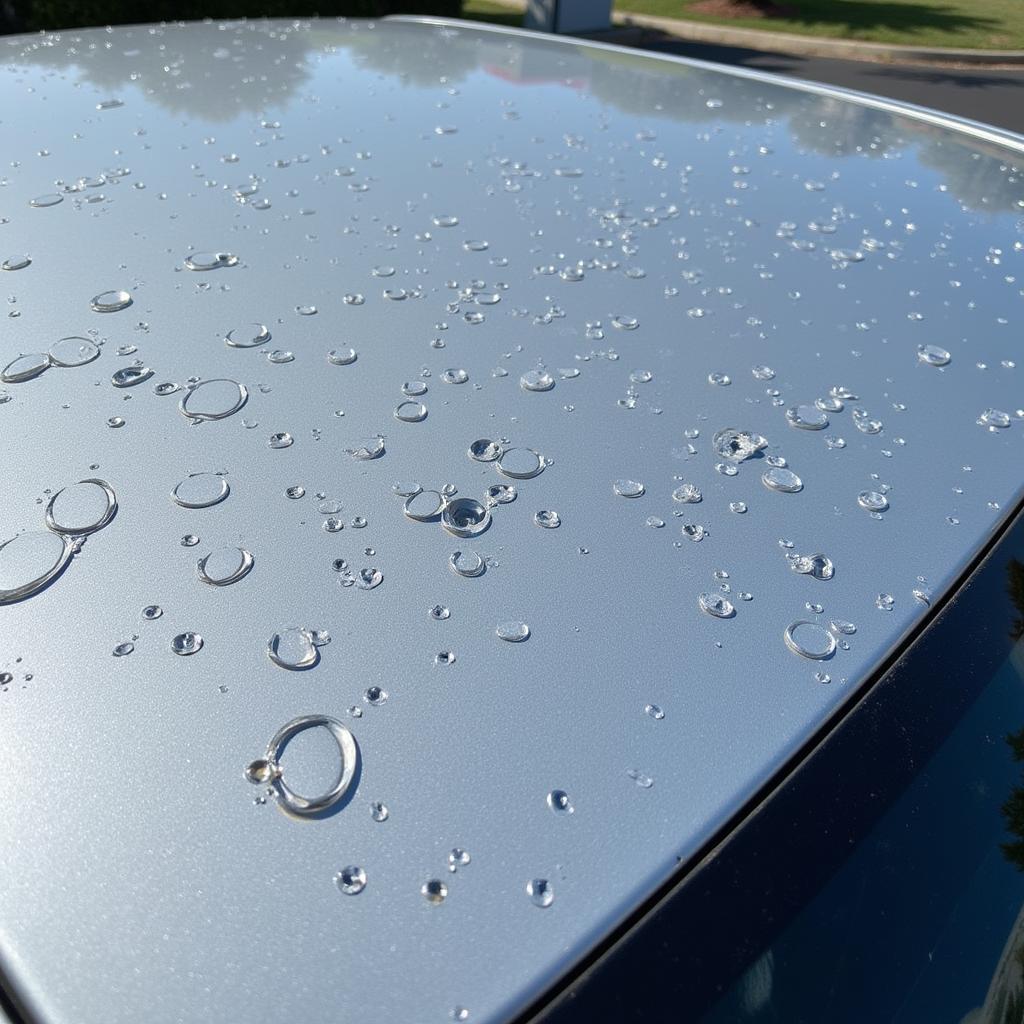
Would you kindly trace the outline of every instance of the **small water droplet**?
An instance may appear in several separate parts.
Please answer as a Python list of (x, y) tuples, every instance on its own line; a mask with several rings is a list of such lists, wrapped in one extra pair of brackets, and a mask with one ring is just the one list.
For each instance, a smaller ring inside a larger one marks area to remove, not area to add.
[(521, 447), (514, 447), (506, 450), (502, 453), (497, 463), (498, 471), (507, 477), (515, 479), (527, 479), (537, 476), (545, 467), (545, 461), (541, 455), (533, 449)]
[(496, 628), (496, 634), (498, 638), (508, 642), (515, 643), (523, 642), (530, 637), (530, 629), (527, 623), (519, 621), (507, 621), (499, 624)]
[(698, 503), (702, 501), (702, 494), (699, 488), (695, 485), (691, 483), (684, 483), (675, 489), (672, 493), (672, 497), (674, 501), (682, 503)]
[(784, 632), (784, 640), (788, 648), (795, 653), (804, 657), (815, 660), (823, 660), (829, 658), (834, 654), (836, 646), (835, 637), (825, 627), (806, 620), (799, 620), (790, 624)]
[(534, 370), (523, 374), (520, 379), (520, 384), (524, 391), (541, 392), (549, 391), (554, 388), (555, 384), (554, 378), (550, 374), (545, 371)]
[(874, 601), (877, 609), (885, 611), (892, 611), (894, 607), (895, 603), (893, 596), (886, 593), (879, 593)]
[(729, 600), (720, 594), (705, 593), (700, 594), (698, 598), (698, 605), (701, 610), (714, 617), (723, 619), (732, 617), (735, 613), (735, 608)]
[(421, 894), (428, 903), (435, 906), (442, 904), (448, 894), (448, 887), (441, 879), (430, 879), (422, 885), (420, 890)]
[(653, 719), (659, 721), (664, 719), (665, 714), (662, 708), (655, 704), (647, 703), (644, 708), (644, 712)]
[(486, 567), (483, 557), (473, 550), (460, 551), (455, 552), (450, 556), (449, 563), (450, 568), (458, 575), (468, 578), (472, 578), (482, 575)]
[(446, 503), (441, 514), (441, 523), (444, 529), (455, 536), (462, 537), (475, 536), (483, 532), (489, 527), (491, 519), (489, 510), (481, 503), (471, 498), (461, 498)]
[(9, 271), (15, 271), (27, 268), (32, 262), (31, 258), (26, 255), (10, 256), (0, 263), (0, 270)]
[(534, 905), (541, 908), (546, 908), (551, 906), (554, 900), (554, 892), (553, 888), (548, 880), (539, 878), (535, 878), (528, 882), (526, 886), (526, 891)]
[(334, 881), (339, 891), (346, 895), (356, 895), (363, 891), (367, 882), (367, 876), (365, 871), (361, 866), (349, 865), (338, 871), (334, 877)]
[(364, 698), (367, 703), (373, 706), (381, 706), (387, 701), (389, 696), (388, 692), (379, 686), (374, 685), (365, 689)]
[(822, 430), (829, 426), (829, 419), (823, 410), (814, 405), (803, 404), (792, 406), (786, 410), (785, 417), (790, 426), (800, 429), (809, 430)]
[(197, 573), (201, 581), (210, 585), (222, 587), (235, 583), (248, 574), (254, 563), (253, 555), (245, 549), (233, 546), (225, 546), (206, 555), (197, 564)]
[(123, 657), (131, 654), (135, 648), (133, 643), (125, 641), (115, 645), (112, 651), (112, 655), (115, 657)]
[(612, 487), (614, 493), (620, 496), (628, 498), (636, 498), (642, 496), (645, 492), (645, 488), (643, 484), (635, 480), (623, 479), (614, 480)]
[(810, 576), (815, 579), (826, 581), (831, 579), (834, 574), (834, 566), (831, 560), (821, 552), (809, 555), (798, 555), (790, 556), (790, 569), (796, 573)]
[(296, 500), (304, 497), (306, 492), (304, 487), (300, 485), (294, 485), (288, 487), (285, 492), (286, 496), (290, 499)]
[(162, 616), (163, 612), (162, 608), (157, 605), (148, 605), (142, 609), (141, 616), (144, 620), (151, 621), (156, 620)]
[(426, 418), (428, 411), (426, 405), (416, 401), (411, 400), (400, 403), (394, 411), (395, 418), (403, 422), (412, 423), (422, 422)]
[(180, 539), (181, 546), (190, 547), (197, 545), (201, 539), (197, 535), (191, 534), (186, 534)]
[(715, 433), (712, 439), (712, 449), (719, 457), (738, 462), (751, 458), (767, 446), (767, 440), (760, 435), (745, 431), (740, 431), (733, 428), (725, 428)]
[(57, 193), (50, 193), (38, 196), (30, 200), (30, 206), (37, 208), (43, 208), (55, 206), (63, 201), (63, 196)]
[(548, 793), (546, 800), (548, 805), (553, 812), (560, 814), (570, 814), (574, 813), (574, 808), (567, 793), (559, 789), (555, 789)]
[(234, 267), (240, 262), (236, 255), (229, 253), (204, 253), (192, 253), (184, 259), (184, 266), (191, 271), (209, 271), (224, 267)]
[(438, 516), (444, 506), (444, 499), (440, 492), (433, 490), (418, 490), (407, 498), (403, 507), (404, 514), (411, 519), (422, 522), (431, 520)]
[(0, 374), (0, 381), (7, 383), (21, 383), (33, 379), (49, 368), (51, 364), (51, 356), (46, 353), (20, 354), (3, 368)]
[(948, 351), (936, 345), (930, 344), (918, 346), (917, 353), (918, 360), (922, 363), (930, 366), (939, 367), (946, 366), (951, 360), (951, 356)]
[(171, 640), (170, 646), (173, 653), (182, 656), (189, 656), (198, 652), (203, 646), (204, 642), (202, 636), (196, 632), (188, 631), (177, 635)]
[(289, 447), (293, 444), (293, 437), (287, 432), (278, 432), (269, 436), (267, 444), (271, 449), (283, 449)]
[(451, 873), (456, 873), (458, 869), (471, 863), (471, 856), (468, 851), (463, 848), (455, 847), (450, 852), (448, 856), (448, 868)]
[(211, 380), (201, 381), (191, 386), (180, 399), (179, 410), (184, 416), (194, 421), (213, 421), (223, 419), (238, 411), (247, 403), (248, 391), (245, 386), (233, 380), (224, 378), (216, 378)]
[(320, 657), (319, 651), (314, 643), (311, 631), (304, 627), (290, 627), (272, 635), (267, 646), (267, 655), (273, 663), (284, 669), (293, 670), (307, 669), (317, 664)]
[(369, 461), (375, 459), (384, 454), (385, 448), (383, 436), (375, 436), (358, 441), (349, 445), (343, 450), (353, 459), (361, 461)]
[(558, 528), (561, 524), (561, 520), (559, 515), (556, 511), (550, 510), (541, 510), (534, 514), (534, 521), (537, 526), (547, 529), (553, 529)]
[(476, 461), (483, 462), (488, 462), (495, 461), (502, 453), (502, 447), (498, 442), (488, 439), (481, 439), (473, 441), (470, 446), (467, 453), (470, 458)]
[(75, 367), (87, 364), (98, 357), (100, 353), (100, 348), (94, 341), (88, 338), (72, 336), (59, 339), (51, 346), (48, 353), (52, 365), (67, 368)]
[(132, 304), (132, 296), (127, 290), (112, 290), (95, 295), (91, 301), (91, 309), (97, 312), (108, 313), (123, 310)]
[(205, 472), (190, 475), (176, 485), (172, 493), (173, 500), (181, 507), (192, 509), (199, 509), (213, 506), (226, 498), (230, 491), (230, 486), (224, 477), (214, 473)]
[(373, 821), (380, 823), (388, 820), (390, 811), (385, 803), (378, 801), (373, 801), (370, 805), (370, 812)]
[(227, 346), (237, 348), (250, 348), (259, 346), (270, 340), (272, 332), (263, 324), (254, 322), (243, 327), (230, 329), (226, 334), (224, 340)]
[(762, 483), (769, 489), (783, 493), (797, 493), (804, 487), (801, 479), (795, 472), (785, 468), (773, 467), (762, 474)]
[(72, 535), (90, 534), (106, 526), (116, 514), (118, 506), (116, 496), (109, 484), (102, 480), (90, 478), (61, 489), (52, 495), (46, 507), (45, 521), (48, 528), (56, 532)]
[(626, 769), (626, 775), (640, 788), (645, 789), (649, 789), (653, 787), (654, 781), (652, 777), (635, 768)]

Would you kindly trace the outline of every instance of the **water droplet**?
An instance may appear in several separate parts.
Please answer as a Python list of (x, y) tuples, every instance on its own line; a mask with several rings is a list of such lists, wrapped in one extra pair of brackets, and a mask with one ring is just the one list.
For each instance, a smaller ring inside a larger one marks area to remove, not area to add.
[(37, 208), (43, 208), (55, 206), (63, 201), (63, 196), (57, 193), (50, 193), (38, 196), (30, 200), (30, 206)]
[(453, 572), (463, 577), (470, 578), (482, 575), (486, 567), (485, 560), (476, 552), (471, 550), (463, 551), (455, 551), (450, 557), (449, 565)]
[(97, 312), (108, 313), (123, 310), (132, 304), (132, 297), (128, 291), (122, 290), (113, 290), (97, 294), (91, 301), (91, 309)]
[(551, 906), (554, 900), (554, 891), (549, 880), (537, 878), (528, 882), (526, 886), (526, 891), (534, 905), (541, 908), (546, 908)]
[(223, 419), (235, 413), (245, 405), (248, 397), (248, 391), (245, 386), (233, 380), (224, 378), (216, 378), (197, 383), (188, 389), (179, 401), (179, 409), (182, 414), (193, 421), (213, 421)]
[(497, 463), (498, 470), (507, 477), (515, 479), (526, 479), (534, 477), (543, 471), (545, 464), (543, 457), (533, 449), (521, 447), (505, 449)]
[(19, 383), (27, 381), (39, 375), (51, 366), (51, 356), (46, 353), (21, 354), (7, 364), (0, 373), (0, 381), (7, 383)]
[(419, 397), (428, 392), (428, 386), (423, 381), (411, 381), (403, 384), (401, 389), (404, 395), (408, 397)]
[(731, 511), (737, 514), (743, 514), (747, 512), (747, 504), (742, 501), (734, 501), (729, 504), (730, 511)]
[(389, 819), (389, 810), (387, 805), (379, 801), (373, 801), (370, 805), (370, 810), (373, 821), (381, 823)]
[(289, 350), (276, 349), (266, 353), (266, 358), (270, 363), (278, 365), (286, 364), (294, 361), (294, 356), (293, 352)]
[(673, 500), (683, 503), (699, 503), (702, 499), (702, 494), (699, 488), (695, 485), (691, 483), (684, 483), (675, 489), (672, 493)]
[(708, 373), (708, 378), (709, 383), (719, 386), (729, 386), (731, 383), (731, 377), (725, 373), (715, 372)]
[(26, 255), (19, 255), (6, 258), (0, 265), (0, 269), (7, 271), (15, 271), (27, 268), (32, 262), (31, 258)]
[(876, 596), (875, 603), (877, 609), (885, 611), (893, 611), (895, 603), (893, 596), (886, 593), (881, 593)]
[(305, 496), (305, 488), (300, 485), (294, 485), (287, 488), (285, 492), (286, 496), (290, 499), (297, 500)]
[(190, 547), (197, 545), (200, 539), (197, 535), (191, 534), (186, 534), (180, 539), (181, 546)]
[(764, 365), (755, 365), (752, 369), (752, 373), (756, 380), (765, 381), (771, 380), (776, 376), (775, 372), (771, 367)]
[(197, 564), (197, 572), (201, 582), (220, 587), (227, 586), (241, 580), (250, 570), (254, 563), (253, 554), (242, 548), (231, 546), (225, 546), (206, 555)]
[(645, 488), (643, 484), (635, 480), (623, 479), (614, 480), (612, 487), (614, 493), (620, 496), (628, 498), (636, 498), (642, 496), (645, 492)]
[(762, 483), (769, 489), (783, 493), (795, 493), (800, 491), (803, 486), (801, 478), (795, 473), (789, 469), (776, 467), (768, 470), (762, 475)]
[(714, 617), (723, 619), (732, 617), (735, 613), (735, 608), (729, 600), (720, 594), (705, 593), (700, 594), (698, 598), (698, 605), (701, 610)]
[(558, 528), (561, 524), (561, 520), (559, 515), (556, 511), (550, 510), (541, 510), (534, 514), (534, 521), (537, 526), (547, 529), (553, 529)]
[(119, 428), (124, 426), (126, 422), (124, 418), (119, 416), (113, 416), (107, 419), (107, 423), (108, 427), (115, 428)]
[(438, 653), (435, 657), (435, 662), (439, 665), (447, 666), (453, 664), (456, 659), (456, 655), (451, 650), (446, 650)]
[(483, 462), (488, 462), (495, 461), (502, 453), (501, 445), (497, 442), (489, 439), (478, 439), (471, 443), (467, 453), (470, 458), (476, 461)]
[(450, 616), (450, 609), (446, 606), (438, 604), (432, 607), (429, 612), (431, 618), (438, 621), (447, 620)]
[(49, 357), (52, 365), (67, 368), (85, 365), (98, 357), (100, 353), (100, 348), (95, 342), (88, 338), (73, 336), (58, 339), (49, 349)]
[(560, 814), (570, 814), (574, 813), (574, 808), (567, 793), (559, 789), (555, 789), (548, 793), (546, 800), (548, 805), (553, 812)]
[(828, 418), (824, 411), (813, 405), (804, 404), (791, 407), (786, 410), (785, 417), (790, 426), (800, 429), (809, 430), (818, 430), (825, 429), (829, 424)]
[(198, 652), (203, 646), (204, 642), (202, 636), (196, 632), (188, 631), (177, 635), (171, 641), (170, 647), (173, 653), (182, 656), (189, 656)]
[(112, 655), (115, 657), (123, 657), (131, 654), (135, 650), (133, 642), (125, 641), (115, 645), (112, 651)]
[(294, 440), (291, 434), (287, 432), (278, 432), (269, 436), (267, 443), (269, 448), (276, 449), (283, 449), (291, 446)]
[(654, 781), (652, 777), (635, 768), (626, 769), (626, 775), (640, 788), (645, 789), (649, 789), (653, 787)]
[(83, 535), (95, 532), (107, 525), (117, 512), (117, 498), (110, 485), (99, 479), (90, 478), (68, 486), (54, 493), (46, 506), (45, 523), (50, 530), (71, 535)]
[(767, 446), (767, 440), (760, 435), (731, 428), (725, 428), (715, 433), (712, 439), (712, 448), (716, 455), (734, 462), (741, 462), (752, 457)]
[(441, 377), (443, 382), (451, 384), (461, 384), (468, 381), (469, 376), (466, 370), (459, 368), (450, 368), (442, 372)]
[(394, 412), (394, 417), (403, 422), (412, 423), (420, 422), (426, 418), (428, 411), (426, 405), (416, 401), (410, 400), (401, 403), (397, 406)]
[(662, 708), (655, 704), (647, 703), (644, 708), (644, 712), (653, 719), (659, 721), (664, 719), (665, 714)]
[(551, 390), (555, 385), (554, 378), (548, 373), (544, 371), (534, 370), (523, 374), (520, 379), (520, 385), (524, 390), (536, 392), (543, 392)]
[(428, 903), (432, 905), (440, 905), (446, 899), (448, 892), (448, 887), (441, 879), (430, 879), (422, 885), (420, 890), (421, 894)]
[(830, 623), (830, 628), (833, 633), (847, 635), (851, 635), (856, 633), (856, 626), (852, 623), (841, 620), (833, 619)]
[(385, 446), (383, 437), (379, 436), (367, 438), (354, 443), (344, 449), (346, 453), (355, 460), (364, 461), (373, 460), (384, 454)]
[(444, 506), (444, 499), (440, 492), (433, 490), (420, 490), (408, 497), (403, 506), (403, 512), (408, 518), (418, 521), (428, 521), (438, 516)]
[(798, 620), (789, 625), (784, 632), (784, 640), (788, 648), (795, 653), (804, 657), (815, 660), (822, 660), (830, 658), (835, 653), (836, 643), (835, 637), (825, 627), (806, 620)]
[(342, 349), (332, 349), (327, 354), (327, 361), (334, 365), (349, 365), (353, 363), (357, 360), (357, 351), (353, 348), (346, 348)]
[(227, 346), (237, 348), (249, 348), (256, 347), (265, 343), (271, 338), (271, 333), (265, 325), (255, 322), (244, 327), (231, 329), (226, 334), (224, 339)]
[(150, 378), (153, 374), (152, 369), (139, 365), (133, 365), (116, 370), (111, 378), (112, 385), (117, 388), (125, 388), (134, 386)]
[(355, 584), (358, 589), (367, 590), (371, 590), (377, 587), (383, 581), (383, 574), (379, 569), (372, 567), (367, 567), (359, 570), (355, 577)]
[(471, 863), (471, 856), (467, 850), (459, 847), (454, 847), (450, 852), (448, 856), (448, 868), (451, 873), (456, 873), (459, 867), (463, 867)]
[(936, 345), (929, 344), (918, 346), (917, 352), (918, 360), (922, 363), (931, 366), (939, 367), (947, 365), (951, 360), (951, 356), (948, 351)]
[(398, 481), (392, 485), (392, 490), (394, 494), (404, 497), (412, 496), (420, 493), (423, 489), (419, 483), (414, 481)]
[(361, 866), (350, 865), (343, 868), (335, 874), (334, 881), (339, 891), (346, 895), (355, 895), (360, 893), (364, 890), (367, 880), (366, 872)]
[(302, 316), (309, 316), (316, 315), (318, 311), (316, 305), (298, 305), (294, 308), (296, 313)]
[(862, 491), (857, 498), (857, 502), (860, 507), (870, 512), (879, 513), (886, 511), (889, 507), (889, 501), (884, 495), (876, 491)]
[(448, 228), (457, 226), (459, 222), (459, 218), (454, 215), (438, 215), (433, 217), (433, 224), (438, 227)]
[(148, 605), (142, 609), (141, 616), (144, 619), (148, 621), (156, 620), (162, 616), (163, 612), (162, 608), (157, 605)]
[(376, 706), (382, 706), (387, 700), (389, 695), (388, 692), (379, 686), (376, 685), (368, 687), (364, 693), (364, 698), (369, 705)]
[(1011, 418), (1008, 414), (997, 409), (989, 408), (984, 411), (977, 420), (978, 424), (989, 428), (990, 431), (995, 431), (1000, 429), (1004, 429), (1010, 426)]
[(629, 316), (612, 316), (611, 321), (616, 328), (624, 330), (635, 330), (639, 325), (639, 319)]
[(304, 627), (289, 627), (272, 635), (267, 646), (267, 654), (271, 661), (280, 667), (290, 670), (300, 670), (307, 669), (317, 664), (320, 657), (318, 649), (314, 643), (311, 631)]
[(791, 557), (790, 566), (791, 570), (799, 574), (809, 575), (815, 579), (826, 581), (831, 579), (834, 574), (834, 566), (831, 560), (821, 552), (809, 555), (796, 555)]
[(471, 498), (461, 498), (445, 504), (441, 514), (441, 522), (444, 529), (455, 536), (462, 537), (475, 536), (483, 532), (489, 527), (491, 519), (489, 510), (481, 503)]
[(496, 634), (498, 638), (511, 643), (518, 643), (527, 640), (530, 636), (530, 631), (529, 627), (525, 622), (517, 621), (510, 621), (499, 624), (496, 628)]
[(74, 551), (74, 543), (69, 539), (49, 531), (33, 531), (19, 534), (0, 545), (0, 605), (6, 605), (33, 595), (58, 576), (71, 558)]
[(452, 1021), (459, 1022), (466, 1022), (469, 1018), (470, 1013), (467, 1007), (458, 1005), (449, 1010), (449, 1016)]
[(218, 503), (226, 498), (231, 490), (227, 480), (215, 473), (204, 472), (190, 475), (176, 485), (172, 493), (173, 499), (179, 506), (191, 509), (199, 509), (209, 507)]

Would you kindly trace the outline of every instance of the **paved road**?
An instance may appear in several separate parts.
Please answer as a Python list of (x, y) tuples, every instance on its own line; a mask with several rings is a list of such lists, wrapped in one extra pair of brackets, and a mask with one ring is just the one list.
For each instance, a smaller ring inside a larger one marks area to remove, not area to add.
[(749, 67), (877, 94), (933, 108), (1024, 133), (1024, 70), (1000, 70), (914, 66), (897, 66), (874, 63), (772, 54), (748, 49), (687, 42), (662, 35), (650, 35), (639, 44), (646, 49)]

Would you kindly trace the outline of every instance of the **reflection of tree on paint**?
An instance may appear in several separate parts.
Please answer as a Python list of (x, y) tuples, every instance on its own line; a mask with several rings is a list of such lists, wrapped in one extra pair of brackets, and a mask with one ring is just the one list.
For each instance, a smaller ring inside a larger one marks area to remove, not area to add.
[[(1006, 821), (1006, 829), (1016, 838), (1001, 845), (1006, 858), (1020, 870), (1024, 872), (1024, 768), (1022, 768), (1022, 783), (1014, 787), (1001, 809)], [(1014, 761), (1024, 765), (1024, 727), (1021, 730), (1006, 737), (1006, 741), (1010, 748)]]

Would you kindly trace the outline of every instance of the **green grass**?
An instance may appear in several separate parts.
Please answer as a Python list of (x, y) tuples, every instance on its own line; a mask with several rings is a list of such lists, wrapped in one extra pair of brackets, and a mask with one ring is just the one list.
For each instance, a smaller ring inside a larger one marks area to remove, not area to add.
[(709, 16), (693, 11), (692, 6), (699, 0), (616, 0), (616, 10), (687, 19), (780, 32), (898, 44), (988, 49), (1024, 49), (1024, 0), (780, 0), (790, 11), (789, 16), (774, 18), (726, 18)]
[[(803, 35), (852, 39), (895, 44), (987, 49), (1024, 49), (1024, 0), (776, 0), (790, 10), (789, 16), (774, 18), (728, 18), (711, 16), (692, 10), (699, 0), (615, 0), (616, 12), (639, 13)], [(521, 25), (522, 14), (497, 0), (465, 0), (463, 18), (509, 25)]]
[(494, 0), (464, 0), (461, 17), (471, 20), (479, 20), (514, 27), (521, 27), (523, 22), (523, 11), (517, 10), (506, 4), (499, 3)]

